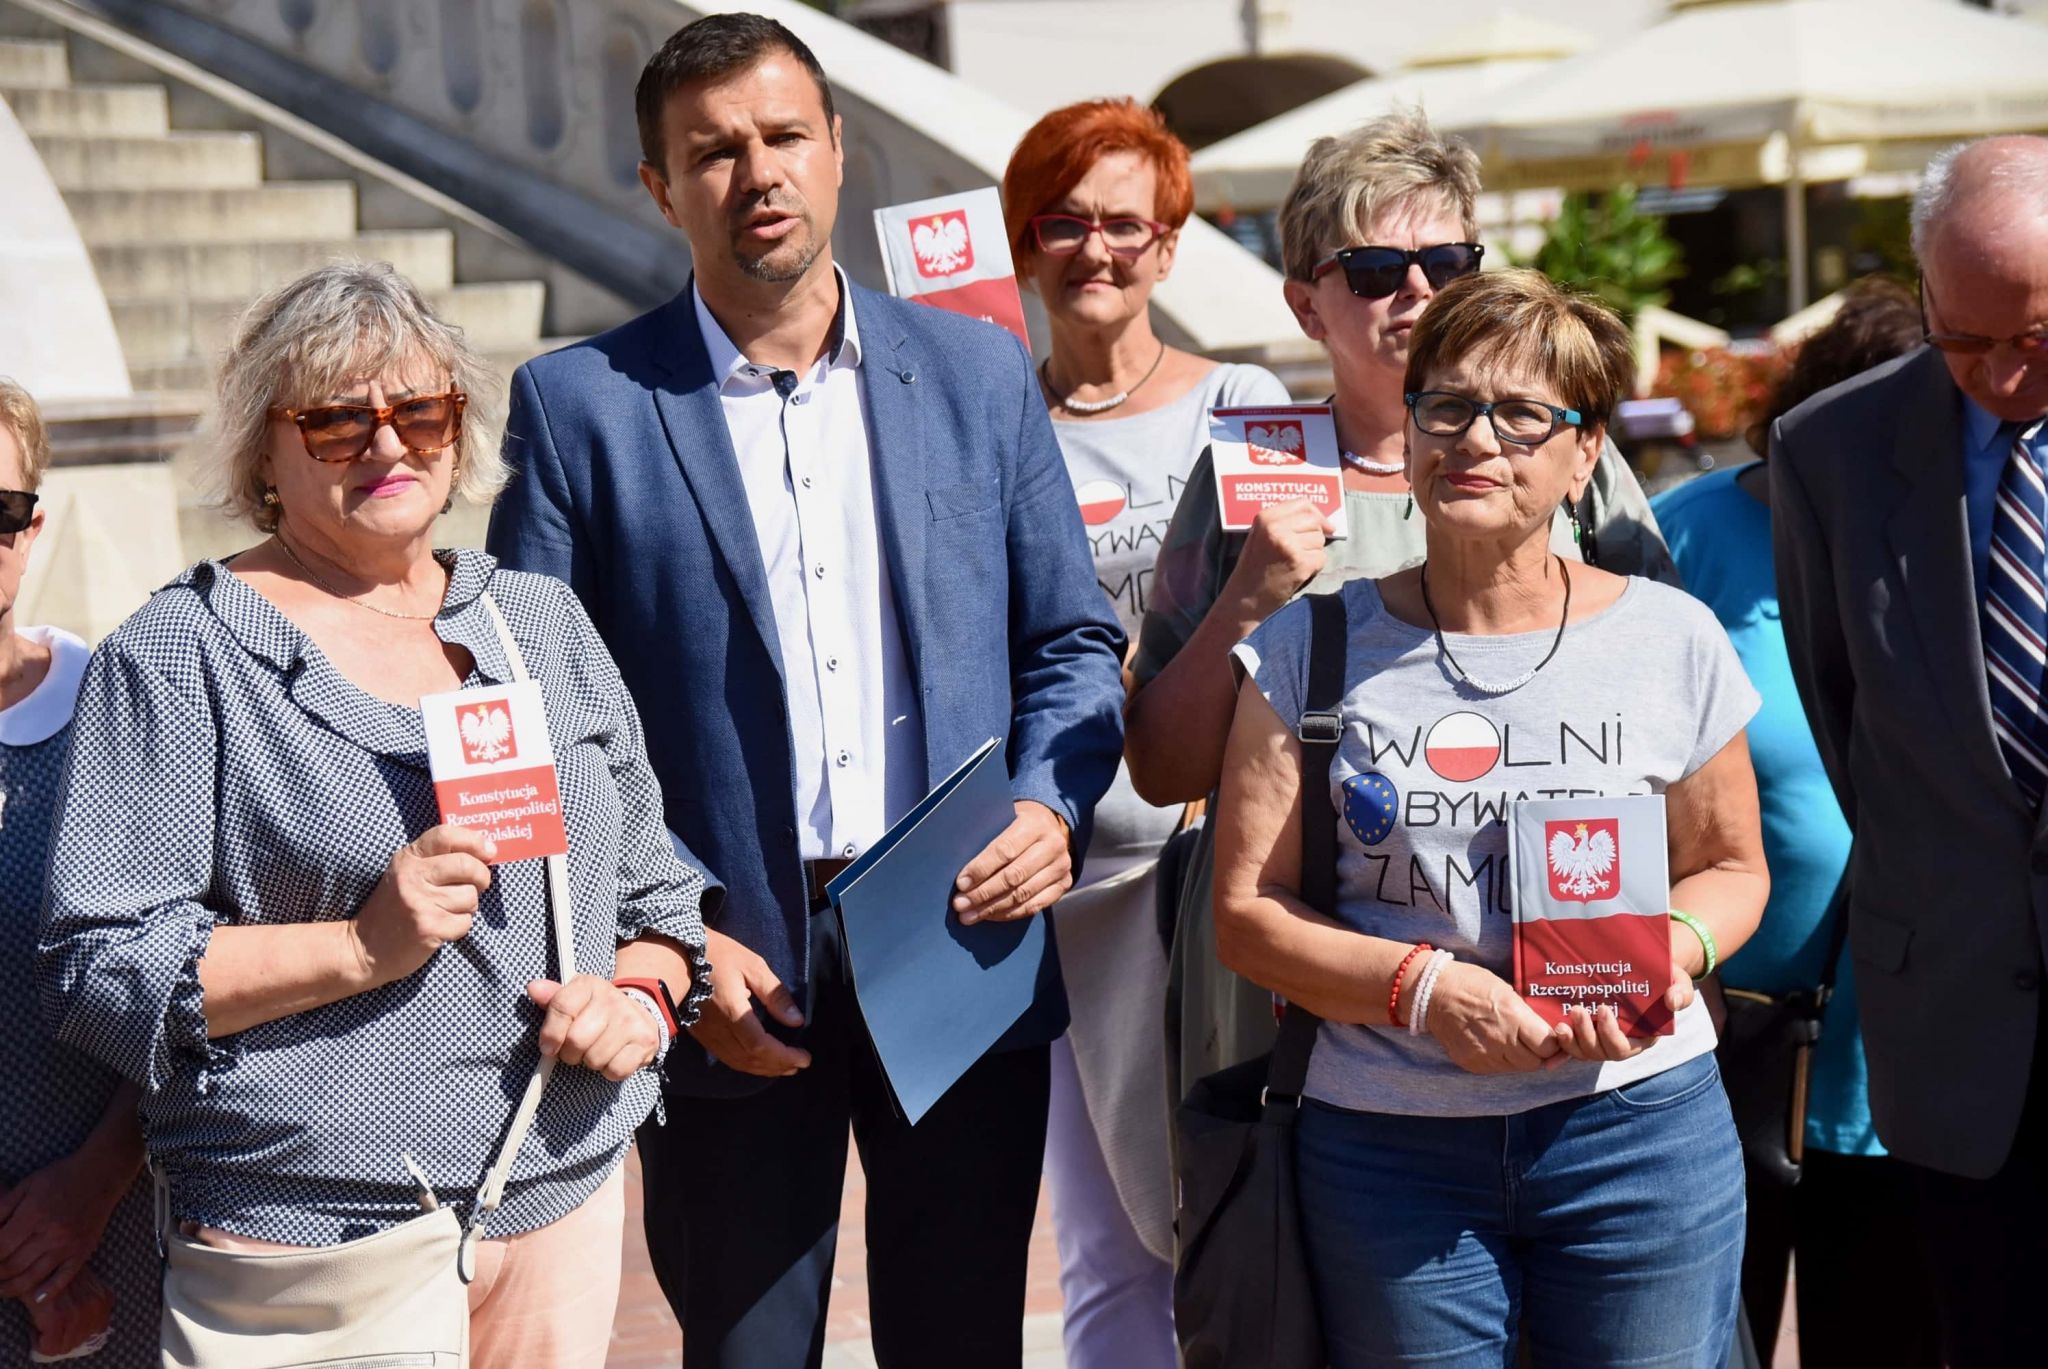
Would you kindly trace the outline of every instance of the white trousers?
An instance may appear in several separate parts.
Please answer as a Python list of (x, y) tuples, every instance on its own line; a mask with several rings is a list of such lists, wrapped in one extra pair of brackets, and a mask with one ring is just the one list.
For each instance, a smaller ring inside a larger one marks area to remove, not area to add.
[(1087, 1110), (1071, 1046), (1064, 1037), (1053, 1044), (1045, 1171), (1049, 1182), (1065, 1309), (1063, 1333), (1068, 1369), (1176, 1369), (1178, 1361), (1172, 1314), (1172, 1267), (1145, 1248), (1120, 1201)]

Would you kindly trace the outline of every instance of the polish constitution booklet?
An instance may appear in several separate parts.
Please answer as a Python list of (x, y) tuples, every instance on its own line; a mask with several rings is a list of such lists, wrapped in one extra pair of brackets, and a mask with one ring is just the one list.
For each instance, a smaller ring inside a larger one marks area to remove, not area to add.
[(1671, 1035), (1675, 1019), (1666, 1001), (1672, 973), (1668, 908), (1670, 895), (1665, 799), (1660, 795), (1516, 801), (1509, 816), (1513, 900), (1514, 986), (1546, 1021), (1556, 1025), (1570, 1006), (1614, 1006), (1622, 1032), (1634, 1037)]
[(1247, 531), (1263, 508), (1306, 497), (1331, 522), (1335, 540), (1347, 537), (1341, 457), (1330, 404), (1256, 407), (1227, 407), (1210, 410), (1210, 442), (1222, 527), (1227, 532)]

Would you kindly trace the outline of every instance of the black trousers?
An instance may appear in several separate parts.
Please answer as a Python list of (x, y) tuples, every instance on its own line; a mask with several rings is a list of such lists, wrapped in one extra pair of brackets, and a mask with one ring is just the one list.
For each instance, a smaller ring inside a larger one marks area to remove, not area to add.
[(802, 1044), (813, 1056), (811, 1066), (746, 1098), (702, 1099), (669, 1096), (666, 1126), (647, 1125), (638, 1133), (644, 1171), (646, 1236), (656, 1276), (683, 1327), (686, 1369), (796, 1369), (821, 1363), (850, 1129), (865, 1173), (869, 1303), (874, 1350), (882, 1369), (1003, 1369), (1021, 1364), (1027, 1256), (1044, 1150), (1049, 1089), (1049, 1046), (986, 1055), (912, 1128), (896, 1112), (853, 996), (836, 915), (824, 910), (811, 918), (813, 985)]
[[(1950, 1369), (2040, 1363), (2044, 1303), (2048, 1303), (2048, 1010), (2037, 1036), (2025, 1109), (2011, 1153), (2001, 1171), (1987, 1179), (1970, 1179), (1913, 1166), (1919, 1243), (1932, 1277), (1944, 1356)], [(1971, 1125), (1968, 1117), (1955, 1117), (1955, 1126)]]
[(1889, 1156), (1845, 1156), (1808, 1149), (1800, 1183), (1786, 1188), (1751, 1175), (1747, 1193), (1748, 1217), (1742, 1276), (1743, 1302), (1762, 1363), (1770, 1364), (1781, 1327), (1788, 1269), (1795, 1257), (1800, 1369), (1938, 1369), (1941, 1364), (1932, 1287), (1913, 1233), (1915, 1171)]

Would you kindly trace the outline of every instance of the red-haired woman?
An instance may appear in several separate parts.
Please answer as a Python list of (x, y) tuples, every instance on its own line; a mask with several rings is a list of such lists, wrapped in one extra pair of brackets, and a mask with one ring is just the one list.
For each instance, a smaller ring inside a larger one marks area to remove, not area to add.
[[(1001, 189), (1021, 277), (1043, 302), (1052, 337), (1039, 376), (1093, 545), (1098, 578), (1133, 641), (1144, 612), (1158, 547), (1190, 469), (1207, 443), (1207, 410), (1220, 405), (1287, 402), (1285, 387), (1260, 367), (1217, 363), (1168, 346), (1154, 331), (1149, 299), (1173, 266), (1179, 231), (1193, 208), (1187, 149), (1149, 108), (1123, 99), (1082, 102), (1049, 113), (1026, 134), (1010, 160)], [(1162, 1041), (1165, 957), (1156, 932), (1153, 871), (1158, 848), (1179, 822), (1181, 808), (1147, 805), (1121, 773), (1097, 810), (1082, 884), (1061, 903), (1059, 940), (1073, 1018), (1068, 1039), (1056, 1047), (1047, 1160), (1061, 1260), (1067, 1359), (1072, 1369), (1173, 1369), (1176, 1359), (1171, 1317), (1171, 1238)]]

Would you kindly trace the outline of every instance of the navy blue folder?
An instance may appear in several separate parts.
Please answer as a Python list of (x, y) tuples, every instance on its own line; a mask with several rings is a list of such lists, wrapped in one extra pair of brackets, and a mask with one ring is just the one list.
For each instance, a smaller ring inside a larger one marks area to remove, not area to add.
[(950, 906), (959, 872), (1014, 820), (1015, 812), (1003, 747), (991, 738), (827, 887), (841, 919), (857, 999), (899, 1109), (913, 1125), (1018, 1019), (1032, 1003), (1049, 944), (1042, 917), (962, 925)]

